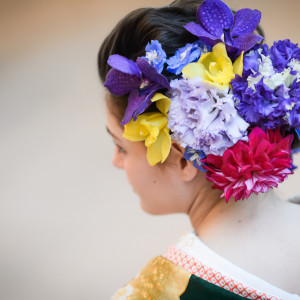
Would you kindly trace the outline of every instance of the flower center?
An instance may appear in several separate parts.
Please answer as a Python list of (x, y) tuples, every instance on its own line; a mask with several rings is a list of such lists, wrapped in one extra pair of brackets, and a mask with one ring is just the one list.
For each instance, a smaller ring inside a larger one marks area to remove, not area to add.
[(185, 51), (180, 54), (180, 61), (182, 61), (186, 58), (187, 54), (187, 52), (191, 50), (191, 47), (188, 47)]
[(143, 89), (149, 85), (150, 83), (150, 81), (146, 79), (144, 79), (141, 84), (139, 88), (142, 89)]
[(229, 45), (233, 45), (233, 39), (230, 32), (230, 29), (223, 29), (223, 33), (221, 37), (221, 39), (224, 43)]
[(151, 64), (156, 60), (159, 59), (159, 56), (156, 50), (151, 50), (153, 51), (150, 51), (146, 53), (146, 57)]
[(225, 37), (224, 32), (221, 36), (222, 43), (223, 41), (224, 43), (224, 35)]

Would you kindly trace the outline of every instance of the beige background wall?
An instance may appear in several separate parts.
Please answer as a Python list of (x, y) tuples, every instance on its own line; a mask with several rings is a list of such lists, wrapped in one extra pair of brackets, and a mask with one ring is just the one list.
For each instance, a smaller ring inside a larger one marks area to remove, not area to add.
[[(96, 57), (100, 43), (120, 17), (137, 7), (162, 5), (169, 2), (160, 0), (137, 0), (117, 1), (87, 0), (19, 1), (1, 0), (0, 7), (0, 155), (0, 300), (51, 299), (107, 299), (119, 287), (131, 278), (148, 259), (165, 251), (168, 244), (176, 241), (181, 234), (191, 228), (186, 216), (178, 215), (156, 217), (145, 214), (139, 207), (139, 200), (128, 185), (124, 174), (111, 166), (110, 162), (114, 146), (105, 131), (103, 92), (97, 76)], [(289, 37), (295, 42), (299, 42), (300, 21), (299, 16), (300, 2), (296, 0), (279, 1), (275, 0), (233, 0), (228, 2), (235, 10), (242, 7), (259, 8), (263, 13), (262, 23), (269, 41)], [(279, 193), (284, 198), (300, 192), (299, 172), (280, 187)]]

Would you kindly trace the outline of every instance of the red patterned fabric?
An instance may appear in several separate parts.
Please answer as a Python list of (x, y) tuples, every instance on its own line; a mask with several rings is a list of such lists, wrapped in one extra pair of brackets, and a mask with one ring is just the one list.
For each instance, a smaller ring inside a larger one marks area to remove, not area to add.
[(191, 273), (211, 283), (221, 287), (243, 297), (256, 300), (260, 299), (263, 300), (279, 300), (279, 298), (272, 296), (255, 289), (251, 287), (246, 286), (239, 282), (231, 278), (204, 264), (200, 261), (195, 259), (191, 256), (187, 254), (175, 246), (171, 245), (166, 252), (165, 257), (177, 265), (182, 267)]

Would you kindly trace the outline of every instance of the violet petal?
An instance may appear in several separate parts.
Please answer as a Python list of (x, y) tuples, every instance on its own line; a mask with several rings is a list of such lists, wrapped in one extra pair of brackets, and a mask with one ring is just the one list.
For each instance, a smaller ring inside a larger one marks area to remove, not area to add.
[(233, 41), (230, 30), (224, 30), (224, 43), (227, 45), (231, 45), (229, 46), (233, 45)]
[(137, 65), (146, 79), (148, 79), (152, 82), (160, 84), (162, 87), (163, 88), (170, 89), (170, 86), (168, 81), (166, 77), (158, 73), (157, 69), (149, 64), (148, 61), (143, 58), (139, 57), (137, 59)]
[(131, 91), (129, 96), (128, 99), (128, 103), (123, 119), (121, 123), (123, 125), (127, 124), (133, 117), (134, 115), (136, 116), (134, 119), (135, 121), (137, 116), (136, 111), (140, 106), (146, 106), (143, 104), (146, 97), (146, 95), (139, 96), (139, 93), (137, 89), (135, 89)]
[(252, 10), (248, 8), (238, 10), (234, 16), (234, 20), (231, 32), (232, 37), (237, 36), (241, 36), (248, 35), (252, 33), (253, 33), (260, 21), (261, 17), (261, 12), (257, 10)]
[[(227, 53), (229, 57), (232, 60), (230, 61), (235, 61), (236, 58), (241, 54), (242, 50), (238, 49), (238, 47), (235, 47), (235, 45), (232, 46), (228, 44), (225, 44)], [(234, 40), (233, 41), (234, 43)]]
[(110, 69), (107, 75), (106, 80), (104, 84), (104, 86), (108, 88), (109, 91), (113, 94), (117, 96), (121, 96), (126, 94), (130, 92), (132, 89), (136, 89), (140, 86), (141, 82), (141, 79), (133, 75), (127, 74), (119, 71), (113, 68), (114, 69)]
[(252, 69), (254, 72), (254, 73), (258, 72), (259, 68), (259, 59), (261, 58), (258, 52), (257, 51), (253, 51), (251, 52), (245, 56), (244, 55), (243, 64), (243, 77), (248, 77), (248, 76), (253, 74)]
[(152, 103), (151, 99), (154, 95), (156, 93), (157, 89), (153, 90), (152, 90), (149, 94), (145, 95), (146, 97), (142, 99), (144, 100), (140, 102), (140, 104), (135, 111), (133, 115), (133, 119), (136, 120), (138, 116), (139, 115), (143, 113)]
[(142, 95), (148, 95), (154, 91), (156, 91), (163, 88), (162, 87), (160, 84), (154, 83), (153, 84), (152, 82), (148, 84), (144, 87), (139, 89), (139, 93), (140, 97)]
[(233, 24), (233, 14), (230, 8), (223, 2), (219, 0), (205, 0), (199, 7), (197, 11), (197, 17), (200, 23), (209, 33), (218, 38), (221, 38), (224, 29), (230, 29)]
[(216, 38), (216, 37), (208, 32), (200, 25), (193, 22), (190, 22), (184, 26), (185, 29), (194, 35), (200, 37), (206, 37), (212, 40), (215, 40)]
[(250, 49), (257, 43), (262, 41), (264, 39), (260, 35), (252, 34), (251, 35), (241, 36), (237, 38), (234, 38), (233, 41), (235, 47), (243, 51), (246, 51)]
[(113, 68), (120, 71), (121, 72), (139, 77), (141, 76), (141, 72), (138, 67), (136, 63), (128, 59), (127, 58), (117, 54), (110, 56), (107, 62)]

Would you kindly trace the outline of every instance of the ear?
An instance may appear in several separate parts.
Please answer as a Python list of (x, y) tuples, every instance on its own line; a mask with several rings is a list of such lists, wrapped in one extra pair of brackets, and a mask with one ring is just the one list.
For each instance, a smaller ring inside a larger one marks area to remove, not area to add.
[(188, 182), (188, 181), (192, 181), (197, 175), (198, 171), (198, 169), (194, 167), (192, 162), (187, 160), (183, 157), (185, 150), (178, 144), (174, 141), (172, 141), (171, 150), (173, 163), (175, 163), (178, 170), (179, 170), (182, 180)]

